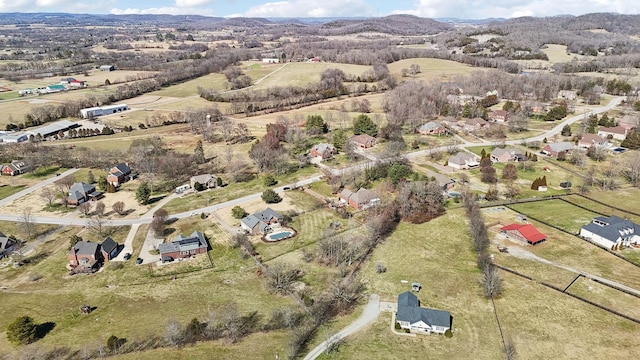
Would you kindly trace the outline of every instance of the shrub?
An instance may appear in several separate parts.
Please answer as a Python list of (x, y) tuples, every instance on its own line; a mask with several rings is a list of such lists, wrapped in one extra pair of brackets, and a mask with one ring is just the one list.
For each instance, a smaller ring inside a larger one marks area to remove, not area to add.
[(37, 325), (30, 316), (22, 316), (15, 319), (7, 328), (6, 333), (8, 340), (12, 343), (16, 345), (23, 345), (28, 344), (37, 340)]
[(263, 192), (262, 196), (262, 200), (266, 202), (267, 204), (274, 203), (278, 203), (283, 200), (282, 199), (275, 191), (271, 189), (268, 189)]
[(277, 182), (277, 181), (272, 174), (267, 174), (264, 178), (264, 180), (263, 181), (265, 186), (272, 186), (278, 183)]
[(246, 211), (246, 210), (239, 206), (236, 206), (232, 208), (232, 214), (233, 218), (237, 219), (241, 219), (248, 215), (248, 214)]
[(108, 350), (112, 352), (112, 353), (116, 353), (124, 344), (127, 341), (126, 338), (119, 338), (115, 335), (112, 335), (107, 339), (107, 343), (106, 343)]
[(383, 263), (379, 262), (375, 264), (376, 269), (376, 273), (381, 274), (381, 273), (385, 273), (387, 269), (385, 265)]

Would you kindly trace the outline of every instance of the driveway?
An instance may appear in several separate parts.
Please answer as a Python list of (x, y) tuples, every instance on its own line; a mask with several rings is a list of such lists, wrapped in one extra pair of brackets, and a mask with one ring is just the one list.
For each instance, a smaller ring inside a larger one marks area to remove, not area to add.
[(380, 297), (376, 294), (372, 294), (361, 316), (345, 328), (333, 336), (316, 347), (304, 357), (304, 360), (311, 360), (315, 359), (323, 353), (331, 343), (334, 343), (360, 330), (367, 325), (376, 320), (380, 312)]
[(74, 168), (66, 171), (59, 176), (54, 176), (42, 181), (37, 184), (30, 187), (24, 189), (12, 195), (0, 200), (0, 206), (3, 206), (13, 202), (19, 198), (24, 196), (32, 192), (42, 188), (55, 182), (55, 181), (72, 174), (79, 170)]

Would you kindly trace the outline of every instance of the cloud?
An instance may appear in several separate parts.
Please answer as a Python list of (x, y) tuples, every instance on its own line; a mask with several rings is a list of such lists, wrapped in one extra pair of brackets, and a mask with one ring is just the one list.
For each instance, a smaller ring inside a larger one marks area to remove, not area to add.
[(159, 14), (182, 15), (192, 15), (196, 14), (206, 16), (210, 16), (214, 15), (213, 10), (209, 9), (182, 8), (180, 7), (159, 7), (157, 8), (126, 8), (124, 9), (114, 8), (110, 10), (110, 14), (118, 15), (147, 14), (152, 14), (156, 15)]
[(176, 7), (185, 8), (195, 8), (210, 4), (214, 0), (176, 0), (175, 3)]
[(372, 15), (372, 10), (364, 0), (293, 0), (289, 1), (270, 2), (252, 7), (240, 16), (253, 17), (314, 17), (353, 16), (361, 16)]
[(418, 0), (413, 8), (392, 10), (392, 13), (402, 13), (431, 18), (465, 18), (470, 19), (495, 18), (501, 17), (506, 18), (529, 16), (543, 17), (564, 14), (579, 15), (597, 12), (611, 12), (627, 14), (635, 14), (640, 12), (640, 6), (636, 2), (617, 0), (566, 0), (562, 1), (554, 0), (500, 0), (491, 2), (479, 0)]

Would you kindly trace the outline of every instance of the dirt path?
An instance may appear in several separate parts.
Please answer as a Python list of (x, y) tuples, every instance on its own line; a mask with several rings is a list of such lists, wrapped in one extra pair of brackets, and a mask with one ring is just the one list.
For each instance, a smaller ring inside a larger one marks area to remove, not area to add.
[(564, 265), (542, 258), (522, 248), (514, 246), (510, 246), (508, 249), (508, 253), (516, 258), (536, 261), (563, 269), (585, 277), (608, 285), (634, 294), (640, 298), (640, 290), (638, 290), (611, 280)]

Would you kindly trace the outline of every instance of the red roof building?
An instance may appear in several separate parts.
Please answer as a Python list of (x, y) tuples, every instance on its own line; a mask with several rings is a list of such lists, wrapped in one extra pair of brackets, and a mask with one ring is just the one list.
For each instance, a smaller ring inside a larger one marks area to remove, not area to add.
[(516, 223), (501, 227), (501, 233), (505, 234), (508, 237), (518, 241), (525, 242), (531, 245), (534, 245), (541, 242), (546, 240), (546, 235), (541, 233), (531, 224), (514, 224)]

